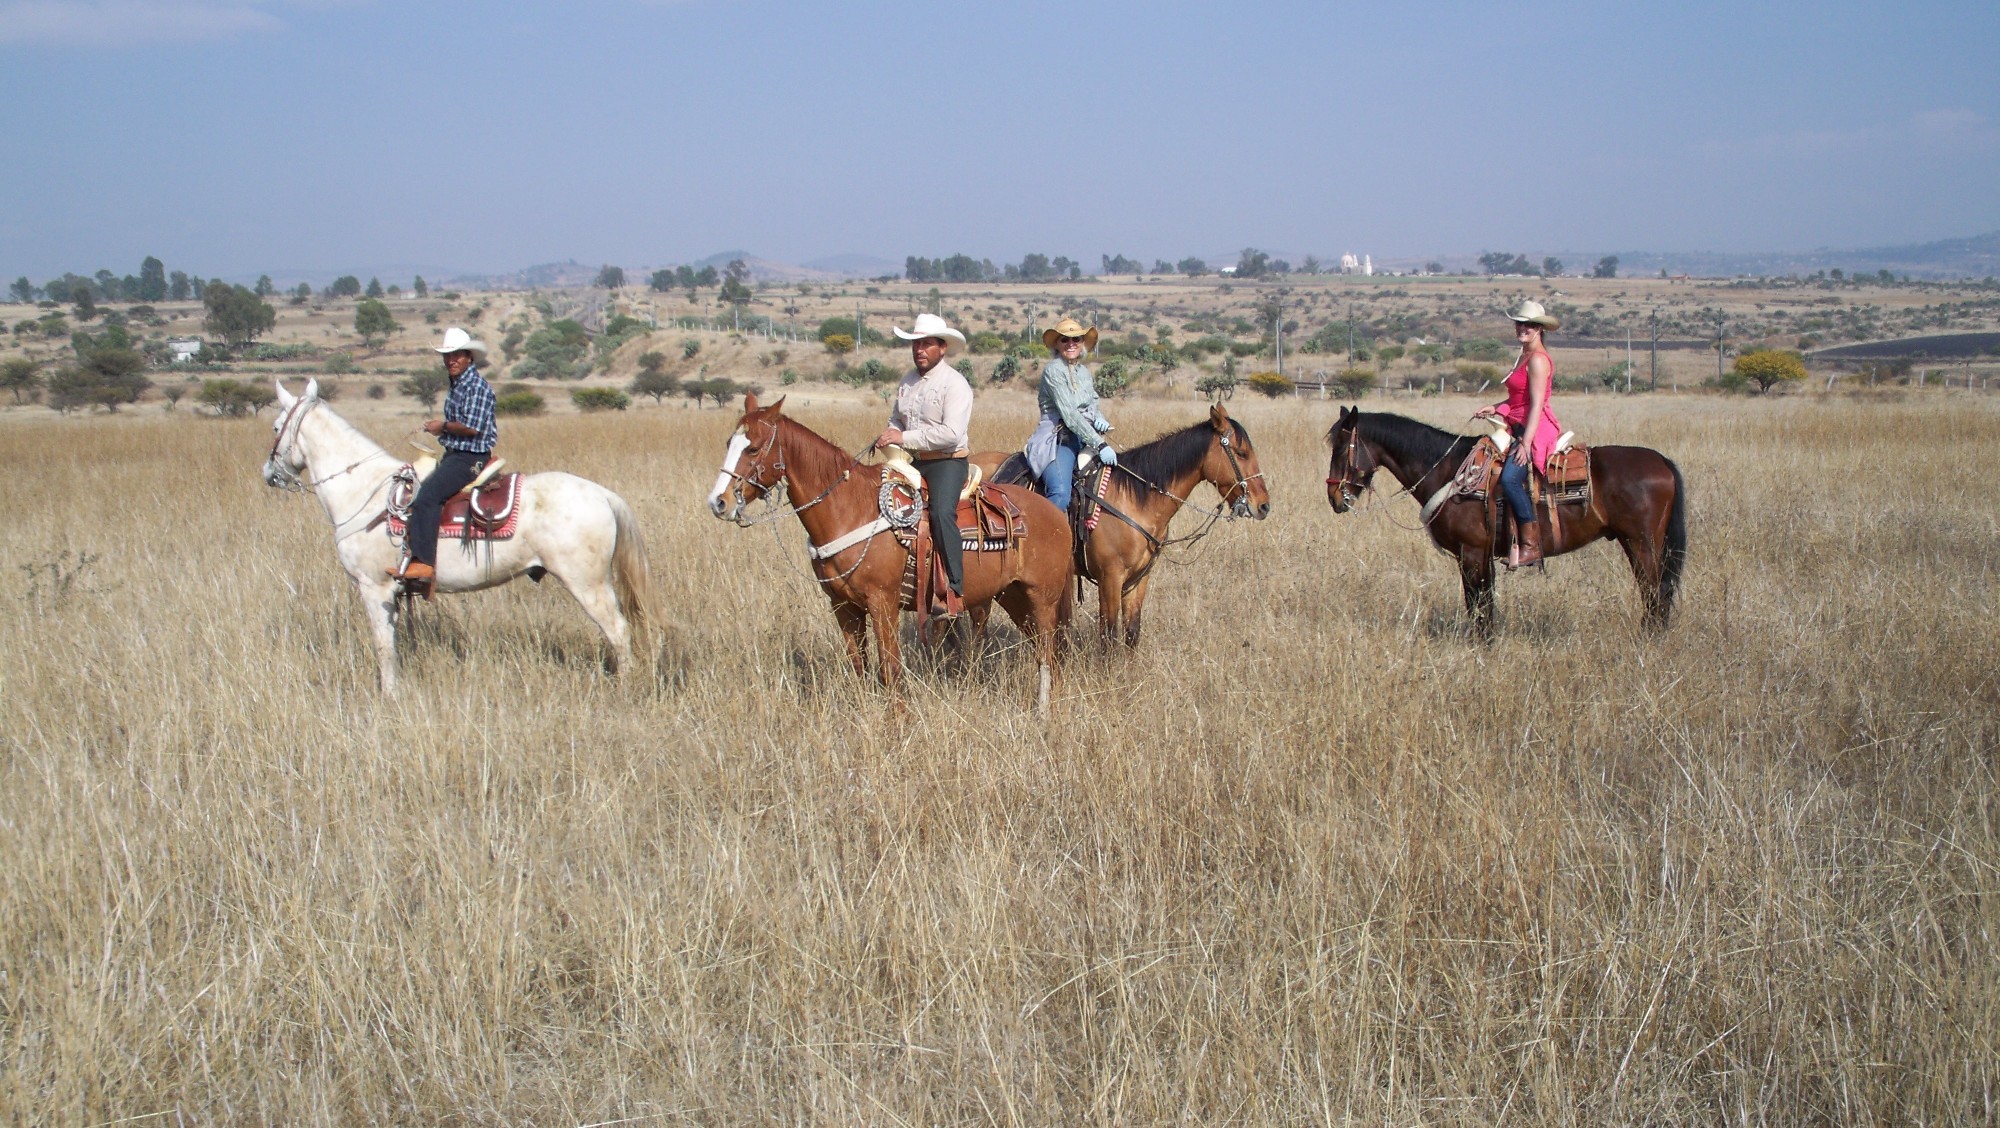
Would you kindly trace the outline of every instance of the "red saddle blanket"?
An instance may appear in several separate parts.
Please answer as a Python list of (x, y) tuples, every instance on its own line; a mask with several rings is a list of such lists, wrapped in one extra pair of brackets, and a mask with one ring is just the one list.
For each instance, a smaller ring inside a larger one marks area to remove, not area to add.
[[(441, 539), (499, 540), (511, 538), (518, 528), (521, 473), (509, 473), (496, 478), (472, 495), (461, 493), (450, 499), (443, 508), (439, 533)], [(391, 530), (397, 537), (405, 534), (406, 521), (392, 514), (389, 519)]]
[[(983, 482), (971, 498), (960, 499), (957, 510), (957, 521), (963, 549), (967, 551), (1003, 551), (1027, 534), (1027, 519), (1016, 503), (1003, 492)], [(916, 537), (918, 528), (928, 529), (927, 519), (920, 516), (915, 527), (898, 531), (898, 536), (908, 542)], [(907, 496), (908, 486), (898, 484), (897, 490)], [(925, 501), (918, 497), (914, 502), (921, 508)]]

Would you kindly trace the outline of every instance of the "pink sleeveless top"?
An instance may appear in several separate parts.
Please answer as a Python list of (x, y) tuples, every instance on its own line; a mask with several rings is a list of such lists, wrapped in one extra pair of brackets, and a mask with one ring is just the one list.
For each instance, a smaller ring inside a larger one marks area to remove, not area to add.
[(1530, 456), (1538, 471), (1546, 472), (1547, 460), (1562, 432), (1562, 427), (1552, 411), (1553, 385), (1553, 365), (1551, 359), (1549, 395), (1544, 400), (1542, 419), (1531, 431), (1524, 426), (1529, 404), (1529, 381), (1528, 362), (1525, 358), (1508, 374), (1504, 385), (1508, 393), (1507, 401), (1497, 408), (1499, 416), (1511, 426), (1530, 436)]

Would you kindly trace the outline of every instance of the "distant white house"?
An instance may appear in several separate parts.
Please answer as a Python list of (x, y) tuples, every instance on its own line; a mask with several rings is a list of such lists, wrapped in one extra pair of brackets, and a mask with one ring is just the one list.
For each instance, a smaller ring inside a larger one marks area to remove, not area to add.
[(190, 362), (201, 353), (203, 343), (200, 338), (170, 338), (167, 343), (172, 355), (172, 362), (177, 364)]

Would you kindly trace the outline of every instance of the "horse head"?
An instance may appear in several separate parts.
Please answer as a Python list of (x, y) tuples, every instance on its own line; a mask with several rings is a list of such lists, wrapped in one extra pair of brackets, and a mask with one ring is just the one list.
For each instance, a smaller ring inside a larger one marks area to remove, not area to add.
[(294, 396), (280, 381), (274, 380), (278, 413), (273, 423), (274, 439), (261, 475), (268, 486), (280, 488), (296, 488), (301, 484), (299, 475), (307, 468), (307, 457), (299, 437), (305, 415), (321, 402), (316, 378), (308, 382), (303, 394)]
[(1336, 513), (1347, 513), (1353, 508), (1360, 494), (1372, 488), (1372, 479), (1380, 464), (1371, 445), (1363, 441), (1359, 434), (1359, 417), (1358, 406), (1342, 407), (1340, 416), (1327, 437), (1331, 452), (1329, 471), (1326, 481), (1328, 502)]
[(1257, 455), (1246, 429), (1230, 418), (1223, 407), (1218, 404), (1211, 408), (1209, 423), (1216, 437), (1203, 464), (1203, 476), (1214, 486), (1230, 506), (1233, 517), (1254, 517), (1262, 521), (1269, 515), (1271, 504)]
[(767, 407), (760, 407), (755, 392), (745, 396), (744, 412), (728, 442), (717, 478), (707, 500), (708, 509), (716, 518), (740, 522), (746, 506), (764, 496), (784, 477), (785, 467), (782, 453), (777, 452), (783, 397)]

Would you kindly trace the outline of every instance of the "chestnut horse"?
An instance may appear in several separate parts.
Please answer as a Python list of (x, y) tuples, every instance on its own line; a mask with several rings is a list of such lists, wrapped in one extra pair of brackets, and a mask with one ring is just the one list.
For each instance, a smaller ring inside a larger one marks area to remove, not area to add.
[[(1546, 498), (1539, 503), (1545, 557), (1563, 554), (1600, 539), (1611, 539), (1622, 547), (1641, 591), (1646, 626), (1658, 630), (1668, 625), (1686, 559), (1685, 484), (1678, 466), (1655, 450), (1631, 446), (1590, 447), (1591, 488), (1587, 502), (1561, 505), (1559, 535), (1549, 524)], [(1332, 450), (1327, 486), (1328, 501), (1337, 514), (1349, 511), (1378, 468), (1387, 469), (1425, 508), (1439, 491), (1448, 488), (1478, 438), (1455, 434), (1401, 415), (1363, 412), (1348, 406), (1327, 435)], [(1458, 559), (1466, 608), (1476, 637), (1490, 638), (1492, 629), (1494, 524), (1486, 502), (1470, 497), (1454, 497), (1438, 505), (1426, 525), (1435, 547)]]
[[(1117, 464), (1106, 471), (1109, 482), (1096, 523), (1083, 549), (1084, 574), (1099, 586), (1100, 633), (1108, 643), (1122, 637), (1127, 646), (1137, 646), (1150, 573), (1166, 545), (1169, 524), (1198, 483), (1209, 482), (1229, 507), (1230, 517), (1267, 518), (1271, 503), (1256, 453), (1246, 429), (1217, 404), (1205, 420), (1119, 453)], [(991, 479), (1011, 455), (983, 451), (971, 457)]]
[[(746, 396), (744, 413), (728, 445), (707, 505), (714, 516), (743, 523), (744, 507), (784, 484), (793, 508), (816, 551), (853, 534), (864, 534), (822, 558), (814, 551), (813, 573), (831, 602), (856, 675), (867, 675), (866, 628), (873, 621), (881, 683), (894, 690), (901, 678), (899, 632), (903, 579), (909, 554), (880, 518), (880, 467), (862, 463), (804, 425), (782, 414), (783, 399), (761, 409), (754, 394)], [(1065, 516), (1045, 499), (1023, 488), (1001, 486), (1027, 519), (1027, 536), (1006, 551), (964, 553), (964, 601), (975, 622), (983, 622), (987, 603), (996, 599), (1035, 648), (1039, 667), (1038, 708), (1045, 713), (1055, 687), (1058, 633), (1072, 614), (1070, 534)]]

